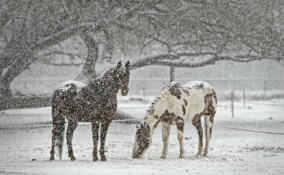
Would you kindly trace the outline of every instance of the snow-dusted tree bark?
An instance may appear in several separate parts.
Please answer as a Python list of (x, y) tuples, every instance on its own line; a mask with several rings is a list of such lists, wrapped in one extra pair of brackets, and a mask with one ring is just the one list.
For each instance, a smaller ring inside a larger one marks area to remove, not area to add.
[[(88, 52), (87, 57), (83, 66), (81, 74), (85, 77), (90, 78), (94, 78), (98, 75), (96, 75), (96, 70), (95, 66), (99, 56), (99, 50), (97, 41), (93, 38), (93, 36), (87, 33), (83, 33), (82, 35), (81, 33), (81, 38), (82, 38), (87, 48)], [(79, 76), (81, 76), (80, 74)]]

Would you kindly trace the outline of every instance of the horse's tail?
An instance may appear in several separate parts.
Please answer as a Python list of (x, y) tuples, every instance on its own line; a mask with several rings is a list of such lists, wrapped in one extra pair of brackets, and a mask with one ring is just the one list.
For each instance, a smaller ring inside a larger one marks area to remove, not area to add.
[(62, 154), (64, 138), (65, 124), (65, 117), (61, 114), (59, 110), (61, 102), (60, 104), (61, 97), (60, 99), (60, 93), (57, 91), (55, 91), (52, 98), (52, 113), (53, 125), (53, 129), (52, 134), (53, 134), (52, 138), (52, 142), (53, 148), (55, 145), (59, 159), (62, 159)]
[(58, 129), (58, 133), (57, 131), (58, 135), (56, 136), (55, 137), (55, 146), (57, 149), (58, 156), (61, 161), (62, 157), (62, 153), (63, 147), (64, 137), (65, 125), (65, 121), (64, 117), (61, 121), (57, 121), (59, 122)]

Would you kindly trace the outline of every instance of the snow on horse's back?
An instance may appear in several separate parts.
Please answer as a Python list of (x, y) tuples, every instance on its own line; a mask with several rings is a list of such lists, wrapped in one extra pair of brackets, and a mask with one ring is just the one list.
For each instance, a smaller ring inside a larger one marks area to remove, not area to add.
[(57, 85), (54, 89), (55, 90), (57, 90), (65, 92), (68, 90), (72, 87), (72, 85), (76, 87), (78, 92), (79, 91), (84, 87), (87, 85), (86, 84), (80, 81), (72, 80), (68, 80), (66, 81), (65, 81)]

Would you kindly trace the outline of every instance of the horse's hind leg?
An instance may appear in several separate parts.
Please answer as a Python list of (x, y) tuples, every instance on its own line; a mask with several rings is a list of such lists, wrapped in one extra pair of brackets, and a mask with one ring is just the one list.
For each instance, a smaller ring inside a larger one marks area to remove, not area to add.
[(57, 136), (57, 141), (56, 145), (58, 148), (59, 159), (62, 160), (62, 156), (63, 144), (64, 139), (65, 123), (65, 119), (63, 115), (63, 118), (59, 121), (58, 122), (59, 127), (57, 133), (58, 131)]
[(100, 138), (101, 145), (100, 148), (100, 153), (101, 161), (106, 161), (105, 152), (105, 142), (108, 129), (109, 125), (110, 125), (110, 121), (108, 121), (101, 123)]
[(97, 145), (99, 138), (98, 134), (100, 123), (98, 122), (93, 122), (91, 123), (92, 125), (92, 131), (93, 145), (94, 145), (93, 150), (93, 161), (97, 161), (98, 160), (97, 151)]
[(170, 125), (168, 123), (162, 122), (162, 135), (163, 145), (163, 149), (162, 153), (161, 158), (165, 159), (167, 155), (168, 149), (168, 142), (170, 131)]
[(192, 123), (195, 127), (197, 130), (198, 135), (199, 139), (198, 149), (197, 156), (200, 156), (202, 154), (203, 142), (203, 129), (201, 124), (201, 120), (200, 119), (196, 121), (192, 121), (194, 122)]
[(206, 142), (204, 150), (203, 156), (207, 156), (210, 143), (212, 131), (213, 121), (213, 117), (215, 116), (211, 116), (207, 115), (205, 117), (205, 128)]
[[(57, 143), (55, 142), (60, 142), (60, 140), (58, 140), (61, 135), (64, 134), (64, 122), (65, 122), (64, 118), (62, 119), (61, 120), (58, 113), (56, 118), (55, 116), (53, 119), (52, 139), (52, 142), (50, 154), (50, 159), (48, 160), (54, 160), (54, 156), (55, 150), (54, 150)], [(59, 151), (59, 155), (61, 155), (60, 152), (60, 148)], [(63, 127), (62, 125), (63, 122)], [(61, 159), (61, 156), (60, 157)]]
[(184, 158), (184, 150), (183, 139), (184, 125), (184, 121), (181, 117), (177, 117), (176, 122), (178, 133), (178, 139), (180, 146), (180, 154), (179, 158)]
[(68, 123), (67, 132), (66, 136), (68, 149), (68, 154), (71, 159), (71, 161), (77, 160), (76, 159), (73, 153), (72, 144), (73, 133), (76, 128), (78, 124), (78, 122), (73, 120), (69, 120)]
[(50, 161), (54, 160), (54, 156), (55, 150), (54, 152), (55, 143), (55, 139), (56, 139), (58, 124), (57, 126), (56, 121), (53, 121), (53, 125), (52, 136), (52, 142), (50, 154), (50, 160), (49, 158)]

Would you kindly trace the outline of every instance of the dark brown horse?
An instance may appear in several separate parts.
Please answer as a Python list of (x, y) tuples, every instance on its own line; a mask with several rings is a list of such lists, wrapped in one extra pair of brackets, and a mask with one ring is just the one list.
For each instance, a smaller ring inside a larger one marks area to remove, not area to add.
[(127, 95), (130, 72), (130, 61), (126, 62), (125, 66), (123, 66), (120, 60), (116, 66), (107, 70), (99, 77), (92, 80), (86, 85), (84, 83), (76, 81), (68, 81), (63, 83), (55, 89), (52, 100), (52, 117), (53, 121), (52, 140), (52, 144), (50, 154), (50, 160), (54, 160), (55, 146), (58, 148), (59, 158), (62, 159), (62, 150), (65, 126), (65, 117), (68, 121), (67, 134), (66, 134), (68, 150), (68, 154), (71, 160), (75, 160), (72, 147), (72, 141), (73, 133), (79, 122), (91, 122), (92, 128), (92, 134), (94, 147), (93, 150), (93, 159), (94, 161), (98, 160), (97, 151), (97, 145), (99, 138), (99, 127), (100, 129), (100, 139), (101, 143), (100, 152), (101, 161), (107, 160), (104, 153), (105, 142), (108, 128), (117, 109), (117, 94), (120, 89), (123, 96)]

